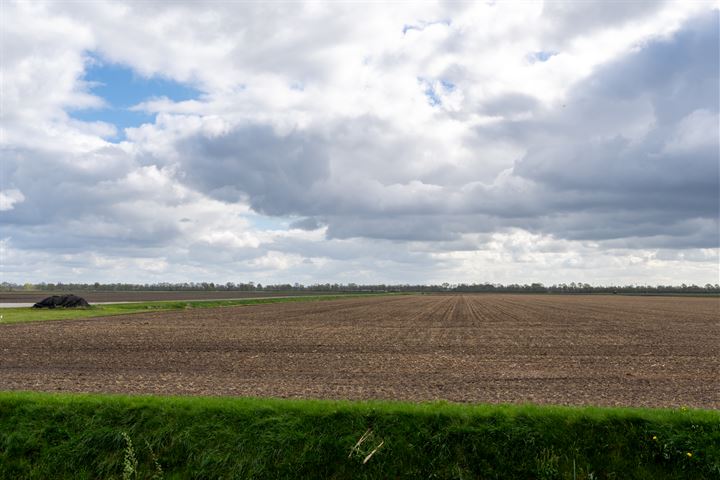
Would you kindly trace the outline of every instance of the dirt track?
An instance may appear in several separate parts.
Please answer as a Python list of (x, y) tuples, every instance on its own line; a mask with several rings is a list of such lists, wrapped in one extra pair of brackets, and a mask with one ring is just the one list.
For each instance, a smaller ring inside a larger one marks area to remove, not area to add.
[(720, 298), (587, 296), (465, 295), (360, 298), (334, 301), (291, 303), (135, 315), (122, 317), (0, 326), (0, 390), (25, 390), (333, 398), (426, 400), (445, 399), (454, 401), (655, 406), (682, 406), (720, 408)]

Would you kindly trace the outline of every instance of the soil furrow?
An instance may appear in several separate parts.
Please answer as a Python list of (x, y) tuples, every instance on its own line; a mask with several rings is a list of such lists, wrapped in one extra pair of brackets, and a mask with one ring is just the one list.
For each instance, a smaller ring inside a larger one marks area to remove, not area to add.
[(720, 298), (529, 295), (480, 295), (427, 295), (392, 297), (369, 297), (319, 302), (289, 303), (162, 312), (81, 320), (0, 325), (0, 389), (55, 391), (204, 395), (239, 395), (320, 398), (427, 400), (440, 399), (465, 402), (533, 402), (537, 403), (720, 408)]

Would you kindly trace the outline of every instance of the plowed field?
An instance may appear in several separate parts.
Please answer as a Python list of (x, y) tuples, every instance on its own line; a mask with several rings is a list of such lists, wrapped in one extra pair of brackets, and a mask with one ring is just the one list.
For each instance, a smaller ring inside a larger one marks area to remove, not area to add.
[(720, 298), (520, 295), (438, 295), (347, 299), (334, 301), (291, 303), (168, 312), (82, 320), (0, 325), (0, 390), (27, 390), (207, 395), (240, 395), (319, 398), (430, 400), (439, 399), (466, 402), (519, 402), (643, 406), (682, 406), (720, 408)]

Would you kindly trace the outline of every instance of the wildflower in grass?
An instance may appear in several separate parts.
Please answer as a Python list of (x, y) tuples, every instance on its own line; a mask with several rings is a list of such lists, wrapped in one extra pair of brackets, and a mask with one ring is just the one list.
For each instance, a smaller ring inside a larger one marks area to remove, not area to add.
[(137, 472), (138, 462), (136, 458), (133, 445), (129, 435), (124, 431), (120, 433), (126, 443), (124, 453), (123, 472), (122, 476), (123, 480), (137, 479)]
[(687, 458), (690, 458), (692, 457), (692, 453), (691, 452), (687, 452), (687, 454), (685, 454), (689, 457)]
[(653, 441), (657, 441), (657, 436), (653, 436), (652, 439)]

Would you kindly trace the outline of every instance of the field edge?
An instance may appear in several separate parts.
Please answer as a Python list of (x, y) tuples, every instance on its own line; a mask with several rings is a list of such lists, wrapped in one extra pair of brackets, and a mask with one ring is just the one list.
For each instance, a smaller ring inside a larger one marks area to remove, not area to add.
[[(710, 410), (466, 404), (439, 402), (348, 401), (210, 397), (174, 397), (14, 392), (0, 392), (0, 478), (120, 478), (128, 449), (123, 432), (133, 441), (140, 478), (152, 477), (156, 457), (166, 478), (210, 477), (303, 478), (411, 478), (415, 477), (458, 478), (574, 478), (607, 478), (617, 474), (622, 478), (716, 478), (720, 471), (720, 411)], [(367, 439), (356, 446), (365, 433)]]
[(76, 320), (143, 313), (184, 310), (191, 309), (205, 309), (257, 305), (279, 303), (325, 301), (339, 300), (364, 297), (410, 295), (406, 293), (352, 293), (354, 294), (292, 296), (284, 297), (247, 298), (237, 299), (166, 300), (142, 302), (122, 302), (98, 305), (94, 305), (89, 308), (72, 308), (38, 309), (30, 307), (8, 308), (0, 308), (0, 326), (22, 323), (62, 320)]

